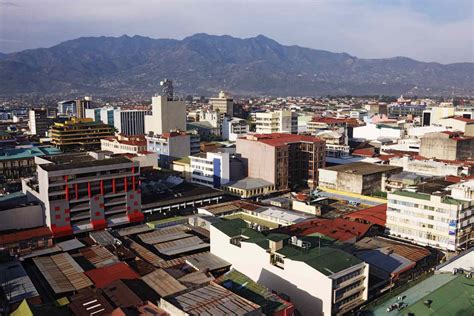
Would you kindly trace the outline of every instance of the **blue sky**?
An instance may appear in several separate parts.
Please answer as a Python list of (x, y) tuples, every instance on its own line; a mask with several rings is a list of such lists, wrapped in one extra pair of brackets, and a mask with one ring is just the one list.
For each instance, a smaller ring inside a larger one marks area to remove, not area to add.
[(297, 45), (336, 52), (345, 52), (361, 58), (379, 58), (404, 56), (424, 61), (434, 61), (444, 63), (469, 61), (474, 63), (474, 0), (329, 0), (325, 1), (313, 0), (171, 0), (164, 1), (155, 0), (0, 0), (0, 52), (11, 52), (31, 48), (54, 46), (62, 41), (84, 36), (119, 36), (123, 34), (148, 36), (154, 38), (173, 38), (180, 39), (195, 33), (226, 34), (238, 37), (251, 37), (262, 34), (288, 45)]

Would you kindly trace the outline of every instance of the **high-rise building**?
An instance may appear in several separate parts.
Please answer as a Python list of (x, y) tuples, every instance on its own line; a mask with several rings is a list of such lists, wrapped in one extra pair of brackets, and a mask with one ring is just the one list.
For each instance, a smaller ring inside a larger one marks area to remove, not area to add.
[(146, 111), (142, 110), (123, 110), (119, 108), (115, 107), (101, 107), (103, 108), (87, 109), (86, 112), (86, 117), (94, 119), (94, 121), (104, 123), (115, 127), (118, 133), (128, 136), (135, 135), (143, 135), (145, 132), (145, 128), (144, 124)]
[(165, 79), (162, 83), (162, 90), (160, 95), (152, 97), (152, 115), (145, 115), (145, 134), (160, 135), (175, 130), (186, 131), (186, 105), (184, 100), (174, 98), (172, 82)]
[(472, 206), (474, 202), (474, 180), (459, 183), (454, 185), (438, 179), (432, 181), (424, 182), (413, 188), (393, 192), (388, 194), (387, 221), (386, 225), (390, 235), (423, 245), (451, 251), (459, 251), (469, 248), (474, 242), (474, 231), (473, 227), (474, 215), (472, 211)]
[(108, 158), (102, 153), (95, 153), (78, 153), (50, 156), (36, 157), (37, 171), (36, 177), (23, 180), (23, 191), (32, 199), (40, 201), (44, 209), (46, 224), (56, 237), (98, 229), (103, 229), (108, 226), (113, 226), (142, 221), (144, 217), (141, 211), (141, 195), (139, 191), (139, 182), (140, 168), (138, 162), (134, 162), (122, 156), (118, 157)]
[(220, 91), (220, 92), (217, 98), (210, 98), (209, 101), (214, 111), (218, 111), (220, 114), (230, 116), (232, 117), (234, 114), (234, 104), (233, 99), (226, 95), (225, 91)]
[(62, 123), (56, 122), (51, 126), (50, 131), (51, 143), (55, 146), (64, 151), (87, 150), (91, 150), (100, 149), (101, 143), (101, 139), (115, 135), (114, 134), (114, 128), (106, 124), (99, 122), (95, 122), (89, 118), (85, 118), (81, 119), (73, 117), (72, 119)]
[(85, 110), (88, 109), (92, 108), (92, 98), (88, 96), (83, 97), (85, 98), (75, 100), (76, 104), (76, 117), (79, 118), (85, 118)]
[(76, 100), (66, 100), (58, 102), (58, 115), (64, 115), (71, 116), (75, 116), (77, 112), (76, 105)]
[(303, 185), (313, 188), (317, 187), (318, 177), (318, 170), (325, 166), (325, 141), (315, 137), (291, 134), (279, 133), (272, 134), (261, 134), (249, 135), (237, 139), (236, 147), (236, 151), (246, 163), (248, 177), (253, 178), (259, 178), (274, 184), (277, 190), (286, 189), (296, 186)]
[(30, 131), (32, 135), (36, 135), (40, 137), (42, 137), (46, 136), (46, 132), (47, 132), (51, 123), (51, 121), (48, 117), (48, 113), (47, 109), (41, 108), (33, 108), (29, 110), (29, 118), (28, 123)]
[(262, 112), (256, 113), (256, 132), (260, 134), (281, 133), (291, 133), (296, 134), (298, 131), (298, 121), (296, 112), (285, 110), (277, 110), (279, 111), (267, 112)]

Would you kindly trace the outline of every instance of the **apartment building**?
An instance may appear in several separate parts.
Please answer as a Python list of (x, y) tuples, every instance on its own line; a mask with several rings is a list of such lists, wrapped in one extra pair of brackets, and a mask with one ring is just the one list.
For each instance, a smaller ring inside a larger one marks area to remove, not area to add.
[(248, 132), (249, 134), (249, 126), (246, 120), (237, 118), (226, 117), (223, 119), (222, 126), (222, 137), (224, 140), (235, 141), (240, 137), (245, 136)]
[(184, 100), (175, 99), (160, 95), (152, 97), (152, 115), (145, 115), (145, 133), (148, 134), (161, 135), (165, 133), (168, 133), (173, 130), (177, 130), (186, 131), (186, 105)]
[(101, 144), (101, 139), (115, 135), (114, 134), (114, 128), (106, 124), (99, 122), (94, 122), (93, 119), (87, 118), (82, 119), (73, 117), (69, 120), (62, 123), (56, 122), (51, 126), (50, 131), (51, 143), (58, 148), (64, 151), (87, 150), (95, 150), (100, 148)]
[(239, 218), (215, 223), (210, 227), (211, 243), (211, 252), (232, 264), (233, 268), (240, 271), (255, 281), (278, 293), (288, 296), (297, 309), (304, 315), (325, 315), (342, 314), (355, 308), (367, 300), (369, 267), (366, 263), (341, 250), (327, 247), (318, 247), (317, 243), (284, 234), (258, 232), (248, 227), (247, 223)]
[(280, 111), (264, 112), (260, 112), (256, 113), (256, 133), (262, 134), (279, 133), (291, 133), (296, 134), (298, 131), (298, 118), (296, 112), (285, 110), (278, 110)]
[(147, 150), (149, 151), (158, 153), (159, 157), (159, 166), (162, 168), (170, 169), (171, 163), (176, 160), (186, 157), (190, 155), (199, 153), (199, 146), (200, 138), (197, 133), (189, 132), (176, 131), (157, 135), (155, 134), (151, 136), (147, 135), (145, 138), (147, 142)]
[(386, 226), (392, 236), (408, 240), (421, 245), (434, 247), (442, 250), (457, 251), (468, 248), (474, 242), (474, 214), (473, 210), (474, 202), (474, 180), (463, 182), (454, 185), (439, 179), (420, 184), (414, 189), (399, 190), (388, 194), (387, 222)]
[(30, 199), (39, 201), (44, 208), (45, 222), (56, 237), (93, 230), (102, 229), (106, 227), (142, 221), (144, 216), (141, 211), (141, 197), (139, 186), (140, 167), (138, 162), (134, 162), (124, 157), (106, 158), (103, 152), (77, 153), (51, 156), (35, 157), (37, 168), (36, 176), (22, 181), (23, 191)]
[(281, 133), (275, 133), (271, 134), (259, 134), (249, 135), (237, 139), (236, 148), (236, 152), (240, 154), (247, 168), (247, 176), (251, 178), (256, 178), (264, 180), (275, 185), (277, 190), (287, 189), (296, 186), (306, 186), (316, 188), (318, 181), (318, 169), (325, 167), (325, 142), (317, 137)]
[(205, 153), (201, 153), (190, 156), (190, 162), (191, 182), (215, 188), (221, 188), (221, 186), (227, 184), (230, 180), (230, 154), (226, 152), (209, 152)]

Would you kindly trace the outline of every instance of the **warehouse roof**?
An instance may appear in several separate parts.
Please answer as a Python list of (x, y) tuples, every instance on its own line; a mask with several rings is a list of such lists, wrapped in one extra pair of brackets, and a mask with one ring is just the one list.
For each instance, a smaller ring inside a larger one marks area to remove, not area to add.
[(0, 263), (0, 283), (7, 298), (10, 303), (15, 303), (28, 298), (39, 296), (39, 294), (36, 289), (31, 280), (27, 274), (19, 261), (8, 261), (10, 262)]
[(398, 169), (402, 170), (402, 168), (397, 166), (385, 165), (376, 164), (364, 162), (354, 162), (354, 163), (339, 165), (324, 168), (324, 170), (330, 170), (345, 173), (360, 175), (367, 175), (377, 173), (381, 173)]
[(344, 216), (346, 218), (354, 220), (357, 220), (381, 226), (385, 226), (386, 222), (387, 212), (387, 204), (382, 204), (376, 206), (356, 211), (355, 211)]
[(47, 227), (40, 227), (38, 228), (30, 229), (12, 233), (6, 234), (0, 234), (0, 245), (5, 245), (18, 242), (32, 239), (43, 238), (51, 238), (52, 234), (51, 230)]
[(97, 288), (103, 288), (107, 286), (116, 280), (121, 279), (139, 279), (140, 277), (136, 272), (131, 269), (128, 265), (123, 262), (118, 262), (118, 263), (101, 268), (99, 268), (85, 272), (88, 277), (92, 280)]

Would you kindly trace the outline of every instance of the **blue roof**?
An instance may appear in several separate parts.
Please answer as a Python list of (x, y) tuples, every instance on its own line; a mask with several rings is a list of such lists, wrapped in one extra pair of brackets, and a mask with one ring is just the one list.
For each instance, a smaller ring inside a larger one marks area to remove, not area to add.
[(17, 148), (1, 150), (0, 153), (0, 161), (8, 160), (12, 160), (32, 158), (37, 156), (53, 155), (63, 153), (59, 149), (52, 147), (31, 147), (29, 148)]

